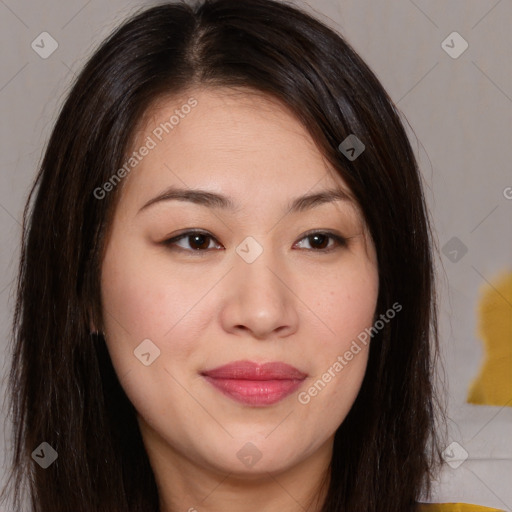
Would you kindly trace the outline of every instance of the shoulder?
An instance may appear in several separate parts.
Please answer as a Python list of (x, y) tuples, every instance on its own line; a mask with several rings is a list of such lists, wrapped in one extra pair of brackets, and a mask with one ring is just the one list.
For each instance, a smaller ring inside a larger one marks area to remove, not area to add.
[(464, 503), (418, 503), (417, 512), (505, 512), (500, 509), (491, 508), (482, 506)]

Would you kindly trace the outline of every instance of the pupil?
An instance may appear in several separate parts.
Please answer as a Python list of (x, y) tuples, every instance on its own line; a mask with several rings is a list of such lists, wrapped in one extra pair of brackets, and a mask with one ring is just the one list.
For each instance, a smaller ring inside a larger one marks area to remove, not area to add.
[[(314, 240), (318, 241), (319, 238), (325, 242), (327, 240), (327, 236), (325, 235), (320, 234), (316, 234), (311, 236)], [(326, 244), (321, 244), (320, 242), (320, 245), (324, 245)], [(316, 243), (315, 241), (314, 244)], [(323, 248), (325, 247), (320, 247)]]
[[(207, 239), (208, 238), (204, 235), (199, 234), (197, 235), (192, 235), (193, 243), (191, 244), (193, 248), (199, 249), (208, 247), (208, 243), (206, 241)], [(199, 247), (194, 247), (194, 244), (201, 246)], [(206, 242), (206, 247), (202, 247), (205, 243)], [(196, 243), (198, 239), (200, 243), (196, 244)], [(202, 239), (202, 244), (201, 242)]]

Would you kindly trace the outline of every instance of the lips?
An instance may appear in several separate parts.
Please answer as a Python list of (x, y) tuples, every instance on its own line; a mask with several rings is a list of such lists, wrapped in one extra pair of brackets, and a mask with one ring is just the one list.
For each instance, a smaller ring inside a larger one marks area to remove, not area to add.
[(308, 375), (301, 372), (296, 368), (287, 364), (279, 362), (273, 362), (261, 364), (255, 363), (248, 361), (237, 361), (220, 367), (202, 372), (202, 374), (213, 378), (228, 379), (238, 379), (258, 381), (271, 380), (278, 380), (303, 379)]
[(280, 362), (275, 362), (260, 364), (248, 361), (237, 361), (223, 366), (201, 372), (202, 376), (219, 391), (237, 401), (246, 404), (256, 406), (264, 406), (273, 404), (278, 402), (296, 390), (308, 375), (290, 365)]

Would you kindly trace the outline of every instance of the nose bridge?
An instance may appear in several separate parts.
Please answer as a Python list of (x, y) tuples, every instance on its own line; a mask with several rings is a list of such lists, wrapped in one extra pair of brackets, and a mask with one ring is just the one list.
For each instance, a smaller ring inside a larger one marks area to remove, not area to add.
[(297, 320), (293, 305), (293, 296), (285, 285), (284, 266), (279, 260), (278, 253), (270, 247), (270, 237), (256, 237), (249, 236), (238, 245), (234, 257), (234, 266), (229, 285), (235, 287), (228, 295), (229, 299), (225, 306), (223, 320), (228, 323), (224, 327), (228, 329), (244, 327), (259, 337), (265, 336), (277, 329), (290, 328)]
[(236, 248), (235, 266), (237, 277), (237, 283), (245, 284), (254, 289), (252, 295), (262, 293), (267, 295), (282, 291), (283, 285), (275, 274), (281, 272), (282, 266), (278, 260), (277, 253), (271, 246), (271, 236), (247, 236)]

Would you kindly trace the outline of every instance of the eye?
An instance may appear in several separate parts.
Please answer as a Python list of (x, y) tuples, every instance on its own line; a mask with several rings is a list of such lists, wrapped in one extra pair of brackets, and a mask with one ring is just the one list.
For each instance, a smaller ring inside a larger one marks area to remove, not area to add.
[[(172, 249), (174, 244), (175, 246), (177, 242), (184, 240), (189, 243), (189, 247), (194, 251), (199, 252), (205, 252), (209, 247), (209, 240), (215, 240), (211, 235), (205, 232), (192, 230), (183, 233), (173, 238), (166, 240), (162, 243)], [(185, 250), (189, 250), (181, 246), (176, 246), (180, 249)]]
[[(176, 249), (191, 252), (202, 253), (206, 252), (210, 249), (210, 241), (216, 240), (213, 236), (206, 232), (194, 230), (190, 230), (170, 239), (166, 240), (161, 243), (172, 250)], [(338, 248), (346, 246), (347, 240), (343, 237), (335, 233), (320, 231), (315, 231), (307, 234), (303, 238), (299, 240), (299, 244), (304, 240), (308, 240), (311, 248), (306, 248), (306, 250), (323, 253), (328, 253)], [(188, 248), (178, 245), (182, 241), (188, 244)], [(333, 244), (328, 245), (328, 241), (333, 241)]]
[[(313, 249), (307, 249), (310, 250), (319, 249), (315, 252), (323, 252), (325, 253), (330, 252), (340, 247), (345, 247), (347, 242), (346, 239), (341, 236), (331, 232), (316, 231), (309, 233), (304, 237), (301, 240), (313, 241)], [(333, 240), (334, 242), (330, 247), (324, 248), (325, 244), (329, 242), (329, 240)]]

